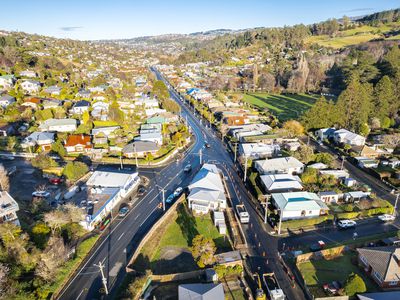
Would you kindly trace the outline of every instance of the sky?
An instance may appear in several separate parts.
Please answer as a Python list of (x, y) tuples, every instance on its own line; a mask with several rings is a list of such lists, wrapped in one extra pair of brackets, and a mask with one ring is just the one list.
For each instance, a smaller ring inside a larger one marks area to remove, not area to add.
[(303, 23), (309, 24), (325, 20), (332, 17), (339, 18), (344, 15), (351, 16), (358, 16), (389, 9), (400, 7), (398, 0), (302, 0), (241, 0), (185, 0), (130, 0), (36, 0), (8, 1), (2, 0), (0, 7), (0, 29), (14, 31), (20, 31), (57, 37), (86, 40), (128, 38), (173, 33), (189, 33), (217, 29), (243, 29), (257, 27), (273, 27)]

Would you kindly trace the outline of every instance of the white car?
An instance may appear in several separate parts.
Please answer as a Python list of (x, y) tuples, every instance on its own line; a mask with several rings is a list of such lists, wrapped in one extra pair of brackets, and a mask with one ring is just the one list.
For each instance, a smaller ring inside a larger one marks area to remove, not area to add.
[(180, 196), (181, 192), (182, 194), (183, 188), (182, 187), (178, 187), (178, 189), (177, 187), (173, 194), (175, 198), (176, 197)]
[(395, 220), (395, 216), (388, 214), (382, 214), (384, 215), (380, 215), (379, 214), (378, 219), (384, 222), (388, 222), (393, 221)]
[(45, 198), (49, 197), (50, 195), (51, 194), (47, 191), (36, 191), (32, 193), (32, 196), (36, 197)]
[(358, 224), (355, 221), (351, 220), (341, 220), (336, 224), (342, 229), (353, 228)]

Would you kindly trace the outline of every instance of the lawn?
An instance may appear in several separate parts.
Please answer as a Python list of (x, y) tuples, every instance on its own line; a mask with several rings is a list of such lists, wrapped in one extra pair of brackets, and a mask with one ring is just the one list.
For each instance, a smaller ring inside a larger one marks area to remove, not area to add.
[(315, 296), (326, 296), (322, 289), (322, 284), (337, 281), (343, 282), (352, 272), (356, 273), (362, 277), (367, 287), (368, 292), (378, 291), (376, 284), (356, 265), (352, 263), (356, 261), (356, 253), (350, 252), (331, 260), (320, 259), (322, 260), (313, 260), (299, 264), (299, 269), (303, 277), (306, 284), (314, 295)]
[(114, 121), (107, 121), (95, 120), (97, 121), (93, 121), (94, 127), (105, 127), (118, 126), (118, 123)]
[(285, 121), (291, 119), (298, 119), (306, 110), (310, 109), (317, 99), (318, 96), (313, 95), (299, 94), (279, 94), (257, 93), (253, 93), (249, 94), (245, 94), (243, 100), (260, 108), (267, 108), (282, 121)]

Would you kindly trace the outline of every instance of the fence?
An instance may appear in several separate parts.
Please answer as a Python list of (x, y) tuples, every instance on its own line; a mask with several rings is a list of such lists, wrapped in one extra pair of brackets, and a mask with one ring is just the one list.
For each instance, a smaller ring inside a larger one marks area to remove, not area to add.
[(348, 250), (348, 246), (339, 246), (333, 248), (325, 249), (315, 252), (306, 253), (298, 255), (296, 258), (296, 265), (302, 262), (305, 262), (314, 259), (323, 259), (321, 258), (330, 259), (334, 259), (334, 258), (339, 256), (343, 253)]

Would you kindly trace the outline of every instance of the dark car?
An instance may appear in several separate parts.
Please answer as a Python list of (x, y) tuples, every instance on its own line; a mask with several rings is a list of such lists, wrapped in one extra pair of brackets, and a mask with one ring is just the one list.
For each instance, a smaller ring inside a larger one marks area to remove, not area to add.
[(310, 246), (310, 250), (313, 252), (316, 252), (321, 250), (325, 247), (325, 243), (322, 241), (318, 241), (317, 243), (313, 244)]
[(210, 148), (210, 144), (206, 141), (205, 143), (205, 147), (208, 148)]
[(185, 166), (184, 171), (185, 172), (190, 172), (192, 168), (193, 167), (189, 164)]
[(140, 185), (137, 191), (137, 195), (140, 196), (144, 195), (144, 194), (146, 191), (145, 187), (141, 186)]
[(334, 295), (338, 295), (339, 293), (339, 291), (342, 287), (341, 283), (337, 281), (333, 281), (330, 283), (324, 284), (323, 287), (324, 291), (330, 294)]

